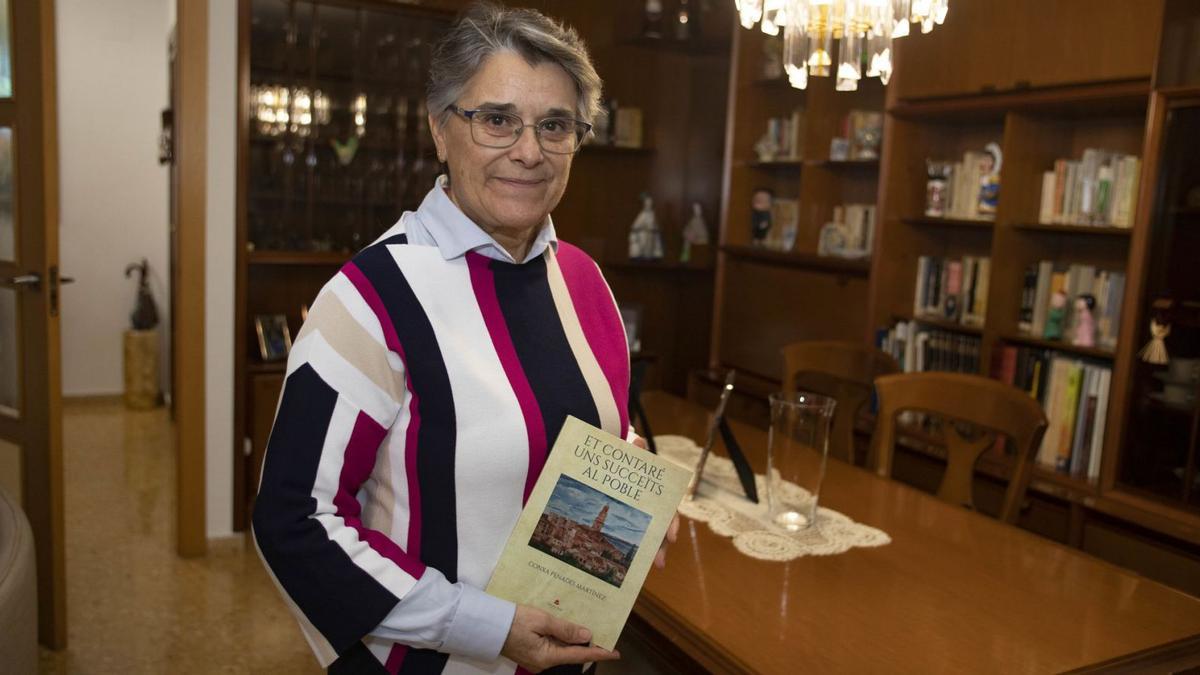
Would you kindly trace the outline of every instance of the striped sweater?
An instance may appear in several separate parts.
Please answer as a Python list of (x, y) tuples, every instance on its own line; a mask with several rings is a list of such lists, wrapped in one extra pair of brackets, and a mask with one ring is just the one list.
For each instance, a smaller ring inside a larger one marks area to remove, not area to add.
[[(286, 379), (266, 455), (252, 522), (256, 545), (320, 662), (332, 672), (449, 673), (514, 673), (515, 663), (496, 657), (511, 620), (512, 605), (481, 593), (568, 414), (620, 435), (627, 435), (628, 351), (616, 304), (595, 262), (567, 243), (542, 242), (545, 250), (522, 263), (504, 261), (485, 241), (465, 241), (483, 235), (435, 187), (422, 205), (342, 268), (317, 296), (289, 356)], [(481, 625), (497, 615), (488, 648), (459, 639), (472, 625), (444, 630), (417, 625), (431, 636), (396, 642), (386, 626), (426, 621)]]

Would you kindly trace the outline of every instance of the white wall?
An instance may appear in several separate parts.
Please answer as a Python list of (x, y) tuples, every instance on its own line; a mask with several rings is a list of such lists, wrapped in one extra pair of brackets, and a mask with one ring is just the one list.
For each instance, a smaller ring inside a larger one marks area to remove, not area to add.
[(209, 0), (209, 23), (206, 236), (206, 464), (207, 533), (210, 538), (232, 535), (233, 471), (232, 467), (234, 370), (233, 357), (234, 282), (236, 168), (237, 3), (230, 0)]
[(61, 272), (78, 280), (62, 292), (63, 393), (67, 395), (117, 394), (123, 392), (122, 333), (128, 326), (136, 291), (136, 280), (123, 277), (125, 265), (147, 257), (152, 271), (151, 287), (160, 311), (164, 391), (167, 383), (169, 305), (168, 241), (168, 169), (157, 162), (160, 111), (168, 105), (168, 54), (169, 8), (173, 0), (58, 0), (56, 8), (61, 202)]

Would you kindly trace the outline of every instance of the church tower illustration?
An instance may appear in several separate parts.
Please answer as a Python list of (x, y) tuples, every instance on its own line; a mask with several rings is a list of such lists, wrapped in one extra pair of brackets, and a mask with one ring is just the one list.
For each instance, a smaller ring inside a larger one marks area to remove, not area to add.
[(608, 513), (609, 507), (608, 505), (604, 505), (595, 520), (592, 526), (592, 530), (597, 531), (601, 531), (606, 519)]

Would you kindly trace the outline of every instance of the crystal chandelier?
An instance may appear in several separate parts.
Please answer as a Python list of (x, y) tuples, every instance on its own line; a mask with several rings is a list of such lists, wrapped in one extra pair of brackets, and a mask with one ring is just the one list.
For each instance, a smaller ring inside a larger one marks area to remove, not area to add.
[[(878, 77), (886, 85), (892, 74), (892, 39), (909, 35), (911, 23), (920, 25), (921, 32), (928, 33), (943, 22), (948, 12), (949, 0), (735, 0), (741, 25), (749, 30), (758, 22), (764, 34), (776, 36), (783, 32), (783, 62), (790, 84), (797, 89), (806, 89), (809, 76), (824, 77), (834, 74), (838, 91), (854, 91), (863, 77)], [(841, 40), (838, 62), (834, 68), (832, 44), (834, 39)]]

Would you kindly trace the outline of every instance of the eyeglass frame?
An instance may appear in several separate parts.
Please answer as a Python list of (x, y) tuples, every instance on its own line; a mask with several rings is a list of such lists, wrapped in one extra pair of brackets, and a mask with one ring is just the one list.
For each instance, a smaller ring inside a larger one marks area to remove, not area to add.
[[(446, 109), (457, 114), (466, 120), (471, 127), (471, 137), (474, 142), (482, 147), (497, 149), (506, 149), (514, 146), (523, 134), (525, 128), (533, 128), (536, 142), (541, 150), (550, 154), (563, 155), (572, 155), (578, 152), (583, 146), (584, 138), (594, 129), (592, 124), (575, 118), (556, 116), (545, 117), (532, 124), (525, 124), (523, 118), (516, 114), (505, 111), (485, 108), (465, 109), (455, 104), (449, 104)], [(521, 126), (513, 134), (511, 143), (503, 146), (492, 146), (481, 143), (475, 138), (473, 127), (473, 117), (480, 112), (506, 115), (514, 117), (521, 122)], [(538, 124), (550, 119), (569, 120), (583, 129), (582, 133), (577, 133), (577, 146), (569, 152), (562, 152), (548, 149), (542, 144), (541, 133)]]

